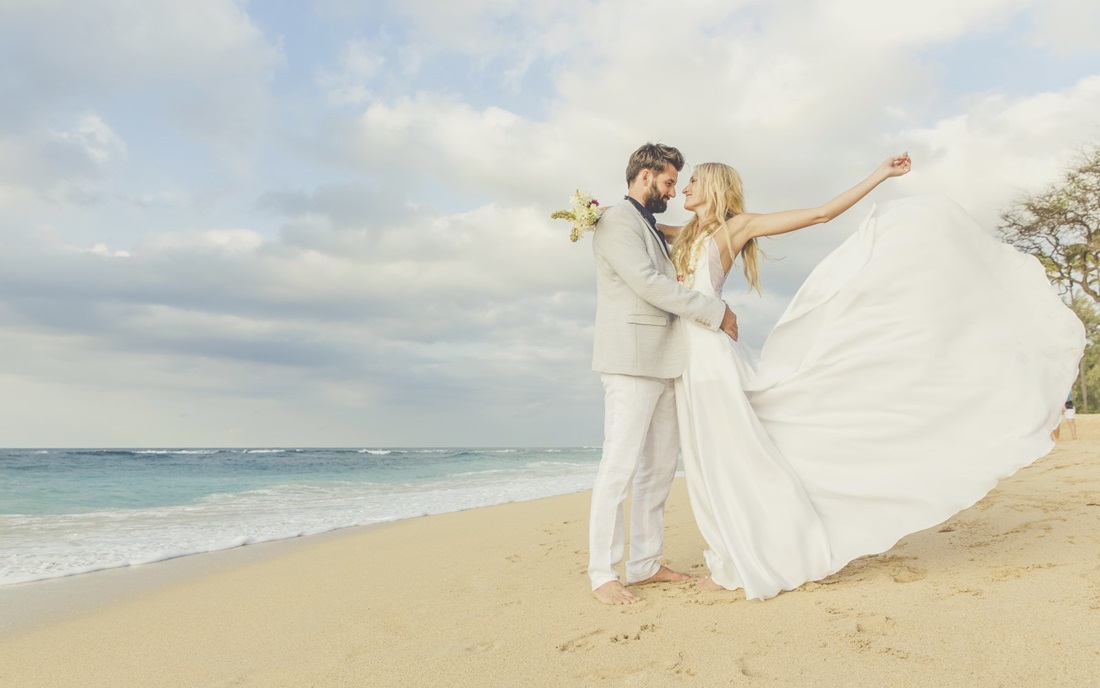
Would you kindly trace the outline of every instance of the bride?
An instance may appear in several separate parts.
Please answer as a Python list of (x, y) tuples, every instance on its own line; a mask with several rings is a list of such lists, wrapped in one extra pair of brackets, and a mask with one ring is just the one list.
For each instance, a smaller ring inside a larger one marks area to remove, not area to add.
[[(857, 557), (887, 551), (904, 535), (938, 524), (982, 498), (1001, 479), (1049, 452), (1059, 404), (1074, 380), (1084, 344), (1083, 326), (1054, 293), (1038, 261), (986, 235), (958, 205), (943, 197), (914, 197), (886, 203), (873, 209), (858, 231), (814, 269), (770, 334), (756, 362), (749, 347), (686, 321), (687, 369), (675, 384), (682, 452), (692, 509), (708, 548), (704, 554), (711, 576), (699, 584), (705, 589), (744, 589), (747, 598), (765, 599), (836, 572)], [(824, 223), (844, 212), (886, 179), (908, 173), (912, 162), (905, 154), (887, 159), (864, 181), (818, 208), (763, 214), (745, 213), (741, 180), (734, 168), (713, 162), (696, 167), (684, 192), (686, 208), (696, 214), (683, 228), (661, 227), (675, 238), (671, 258), (686, 287), (718, 297), (738, 258), (748, 287), (760, 290), (757, 239)]]

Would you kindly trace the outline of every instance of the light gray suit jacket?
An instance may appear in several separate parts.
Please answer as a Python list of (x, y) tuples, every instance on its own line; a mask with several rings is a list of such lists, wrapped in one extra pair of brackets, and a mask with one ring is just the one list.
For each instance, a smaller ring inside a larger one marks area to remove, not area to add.
[(721, 299), (687, 289), (679, 284), (665, 244), (633, 204), (628, 199), (605, 210), (595, 228), (592, 241), (596, 268), (597, 302), (594, 344), (593, 369), (600, 372), (661, 378), (679, 377), (686, 368), (681, 316), (716, 331), (721, 325), (726, 305)]

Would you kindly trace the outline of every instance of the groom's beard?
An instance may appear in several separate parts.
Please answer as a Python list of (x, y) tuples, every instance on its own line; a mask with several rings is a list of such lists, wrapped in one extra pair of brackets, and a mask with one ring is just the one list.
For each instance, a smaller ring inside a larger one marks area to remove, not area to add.
[(667, 200), (660, 191), (655, 181), (651, 186), (645, 198), (644, 207), (650, 212), (654, 214), (663, 213), (667, 208)]

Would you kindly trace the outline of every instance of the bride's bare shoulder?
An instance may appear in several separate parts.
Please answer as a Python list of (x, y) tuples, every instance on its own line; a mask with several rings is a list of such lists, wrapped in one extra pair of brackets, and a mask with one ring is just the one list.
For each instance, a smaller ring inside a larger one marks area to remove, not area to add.
[(755, 213), (741, 213), (727, 220), (723, 225), (720, 231), (724, 233), (735, 254), (738, 253), (750, 237), (749, 232), (750, 221), (760, 215)]
[(752, 213), (744, 212), (730, 218), (724, 223), (724, 227), (727, 232), (734, 233), (744, 230), (754, 218), (760, 217), (758, 213)]

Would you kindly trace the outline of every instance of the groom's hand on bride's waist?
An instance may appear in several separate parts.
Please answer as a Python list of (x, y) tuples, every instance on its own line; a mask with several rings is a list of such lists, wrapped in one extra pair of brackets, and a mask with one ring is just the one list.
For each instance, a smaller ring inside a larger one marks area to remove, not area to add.
[(727, 304), (720, 329), (733, 339), (735, 342), (738, 338), (737, 317)]

